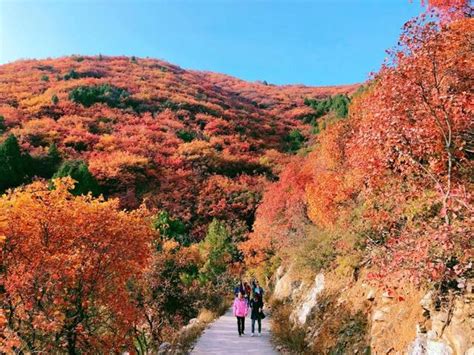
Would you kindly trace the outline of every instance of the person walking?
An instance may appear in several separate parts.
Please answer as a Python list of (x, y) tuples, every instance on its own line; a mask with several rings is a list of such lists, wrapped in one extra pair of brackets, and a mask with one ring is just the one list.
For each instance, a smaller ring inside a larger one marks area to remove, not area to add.
[(258, 280), (254, 280), (253, 283), (253, 292), (260, 295), (263, 303), (264, 290), (260, 285)]
[(238, 332), (239, 336), (240, 336), (244, 335), (245, 325), (245, 317), (247, 316), (248, 312), (248, 303), (244, 296), (243, 292), (239, 291), (238, 295), (235, 299), (233, 305), (233, 313), (237, 320)]
[(240, 281), (238, 285), (234, 288), (234, 294), (236, 298), (238, 297), (238, 293), (240, 292), (245, 293), (245, 290), (242, 279), (240, 279)]
[(251, 288), (248, 282), (244, 282), (244, 286), (243, 284), (245, 294), (244, 295), (245, 299), (246, 298), (248, 302), (250, 302), (251, 294)]
[(261, 336), (261, 323), (263, 312), (263, 303), (261, 295), (257, 293), (253, 293), (253, 296), (250, 302), (252, 327), (251, 328), (252, 332), (251, 336), (253, 337), (255, 334), (255, 324), (257, 321), (258, 329), (258, 336)]

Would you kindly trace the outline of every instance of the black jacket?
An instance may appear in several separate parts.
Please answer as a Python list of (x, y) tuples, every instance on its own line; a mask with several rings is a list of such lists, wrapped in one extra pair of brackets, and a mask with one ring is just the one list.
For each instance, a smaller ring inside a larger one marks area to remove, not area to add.
[(253, 299), (250, 301), (251, 313), (251, 319), (255, 319), (256, 320), (261, 319), (261, 312), (259, 312), (263, 307), (263, 303), (261, 299), (256, 299), (258, 300)]

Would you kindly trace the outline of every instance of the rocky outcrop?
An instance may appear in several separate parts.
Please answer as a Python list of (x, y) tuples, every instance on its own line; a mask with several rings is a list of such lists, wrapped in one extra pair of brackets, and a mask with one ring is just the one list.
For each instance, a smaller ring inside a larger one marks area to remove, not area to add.
[(324, 289), (324, 274), (320, 273), (316, 276), (313, 286), (307, 291), (306, 296), (303, 301), (294, 311), (291, 316), (291, 320), (296, 323), (300, 325), (304, 325), (310, 313), (316, 305), (318, 296)]
[[(363, 349), (362, 344), (366, 341), (366, 346), (370, 348), (373, 354), (445, 355), (474, 355), (474, 295), (472, 286), (468, 281), (463, 293), (458, 290), (456, 294), (444, 294), (441, 301), (434, 291), (424, 292), (409, 285), (398, 294), (394, 292), (383, 292), (365, 282), (362, 276), (357, 282), (348, 278), (342, 279), (337, 275), (329, 273), (324, 274), (320, 273), (313, 278), (301, 278), (301, 269), (298, 274), (291, 266), (285, 269), (280, 267), (275, 276), (274, 299), (286, 300), (285, 304), (291, 308), (289, 320), (295, 328), (305, 331), (305, 340), (310, 350), (322, 353), (337, 348), (338, 344), (352, 344), (345, 351), (353, 352), (357, 349)], [(347, 335), (358, 333), (357, 336), (347, 340)], [(337, 337), (346, 337), (341, 340)]]

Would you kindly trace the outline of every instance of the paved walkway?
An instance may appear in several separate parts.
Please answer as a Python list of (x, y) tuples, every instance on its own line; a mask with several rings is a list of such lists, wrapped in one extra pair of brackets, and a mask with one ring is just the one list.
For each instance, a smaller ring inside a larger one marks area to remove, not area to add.
[(245, 334), (241, 337), (238, 336), (236, 319), (232, 314), (230, 309), (224, 315), (210, 325), (204, 332), (191, 352), (194, 355), (241, 355), (246, 354), (275, 355), (279, 353), (272, 347), (270, 342), (269, 325), (268, 318), (262, 320), (262, 337), (251, 337), (251, 321), (249, 317), (246, 318), (245, 327)]

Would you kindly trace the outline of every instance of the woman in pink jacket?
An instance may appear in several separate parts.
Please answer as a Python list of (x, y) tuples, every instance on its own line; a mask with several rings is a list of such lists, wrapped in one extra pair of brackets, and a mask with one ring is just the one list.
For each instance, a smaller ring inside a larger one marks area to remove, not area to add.
[(238, 330), (239, 336), (240, 336), (244, 335), (245, 325), (245, 317), (247, 316), (248, 312), (248, 302), (243, 296), (242, 292), (239, 292), (237, 297), (235, 299), (233, 305), (233, 313), (235, 317), (236, 315), (237, 320)]

